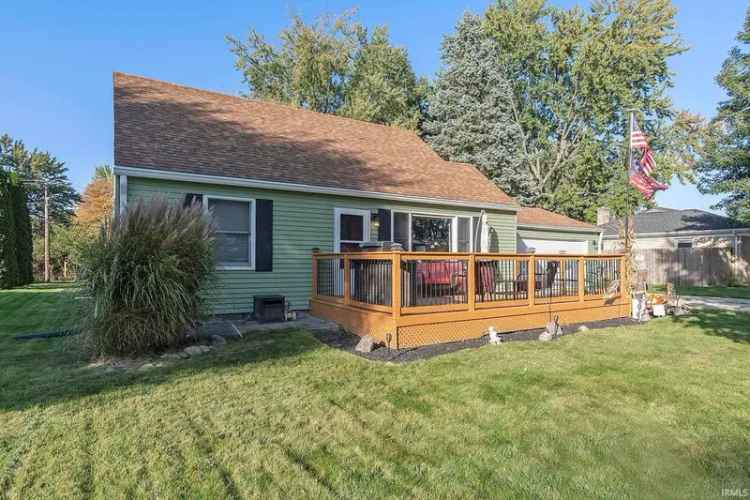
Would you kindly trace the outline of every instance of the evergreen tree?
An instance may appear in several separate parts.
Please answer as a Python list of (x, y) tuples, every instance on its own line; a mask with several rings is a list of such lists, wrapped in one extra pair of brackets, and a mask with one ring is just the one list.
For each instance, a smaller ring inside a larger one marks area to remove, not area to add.
[[(717, 78), (717, 82), (727, 93), (728, 99), (720, 103), (717, 116), (713, 119), (706, 135), (706, 141), (702, 159), (697, 168), (699, 179), (698, 188), (705, 193), (723, 195), (723, 199), (714, 208), (724, 208), (730, 216), (750, 223), (750, 51), (743, 50), (741, 46), (732, 49)], [(746, 15), (743, 29), (736, 38), (746, 49), (750, 43), (750, 8)]]
[(33, 242), (31, 222), (28, 209), (27, 196), (27, 190), (21, 185), (17, 183), (11, 189), (13, 201), (13, 209), (15, 222), (18, 276), (18, 285), (24, 285), (33, 282)]
[(10, 288), (18, 285), (21, 282), (18, 264), (15, 217), (14, 212), (13, 187), (11, 183), (11, 175), (6, 171), (0, 168), (0, 288)]
[(43, 230), (43, 223), (44, 205), (42, 181), (47, 181), (49, 192), (49, 213), (51, 224), (68, 224), (72, 217), (74, 206), (80, 199), (67, 175), (67, 166), (49, 153), (36, 150), (31, 151), (27, 150), (23, 141), (12, 139), (8, 134), (0, 136), (0, 166), (11, 172), (15, 172), (20, 181), (28, 181), (24, 183), (27, 192), (29, 213), (32, 221), (32, 228), (35, 234), (40, 234)]
[(457, 25), (455, 34), (445, 38), (442, 47), (442, 60), (444, 66), (438, 75), (429, 104), (428, 116), (423, 125), (424, 136), (438, 154), (449, 160), (474, 164), (509, 194), (523, 196), (530, 191), (531, 178), (520, 169), (521, 129), (512, 118), (512, 90), (497, 63), (498, 47), (496, 42), (483, 33), (481, 18), (466, 12)]

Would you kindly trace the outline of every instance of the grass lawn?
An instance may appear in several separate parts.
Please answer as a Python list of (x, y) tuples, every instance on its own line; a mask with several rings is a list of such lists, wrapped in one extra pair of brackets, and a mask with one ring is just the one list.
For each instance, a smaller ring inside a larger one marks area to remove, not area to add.
[(347, 498), (415, 497), (428, 498), (502, 497), (565, 498), (719, 498), (722, 488), (750, 488), (750, 332), (750, 316), (709, 310), (696, 316), (656, 320), (642, 326), (591, 331), (548, 343), (514, 343), (468, 350), (405, 365), (375, 363), (324, 346), (303, 330), (257, 334), (229, 344), (222, 350), (167, 367), (111, 373), (86, 366), (69, 338), (16, 342), (11, 335), (75, 323), (71, 289), (24, 289), (0, 292), (0, 498), (96, 497), (224, 498), (229, 497), (283, 498), (298, 497)]
[[(678, 293), (682, 295), (729, 298), (733, 298), (750, 299), (750, 287), (744, 286), (729, 287), (727, 286), (682, 286), (678, 288)], [(666, 292), (666, 285), (649, 286), (649, 290), (661, 292)]]

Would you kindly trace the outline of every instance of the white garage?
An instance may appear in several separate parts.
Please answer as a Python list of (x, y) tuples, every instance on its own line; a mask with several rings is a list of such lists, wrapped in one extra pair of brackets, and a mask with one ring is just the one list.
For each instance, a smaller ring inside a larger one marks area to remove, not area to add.
[(587, 241), (564, 240), (559, 240), (532, 238), (526, 238), (519, 236), (517, 240), (517, 252), (522, 253), (553, 254), (589, 254), (589, 245)]

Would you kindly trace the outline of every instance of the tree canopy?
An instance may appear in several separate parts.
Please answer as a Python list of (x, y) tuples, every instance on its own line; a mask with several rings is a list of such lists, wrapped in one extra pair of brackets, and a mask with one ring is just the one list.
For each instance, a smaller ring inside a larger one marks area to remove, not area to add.
[(442, 48), (443, 69), (438, 73), (429, 102), (427, 117), (423, 125), (424, 136), (438, 154), (447, 159), (476, 165), (491, 179), (508, 193), (521, 193), (530, 191), (530, 179), (521, 169), (521, 128), (512, 118), (512, 89), (496, 62), (498, 47), (495, 41), (484, 34), (481, 17), (466, 13), (457, 25), (455, 34), (445, 37)]
[(420, 120), (424, 81), (417, 80), (409, 62), (405, 49), (391, 46), (386, 27), (375, 27), (370, 35), (366, 28), (354, 20), (354, 12), (347, 12), (339, 16), (323, 16), (308, 25), (298, 16), (279, 34), (280, 46), (276, 48), (254, 29), (250, 30), (245, 42), (233, 37), (226, 37), (235, 56), (235, 67), (242, 73), (251, 97), (272, 100), (326, 113), (332, 113), (373, 122), (415, 129)]
[(718, 83), (725, 91), (728, 98), (719, 104), (717, 114), (707, 128), (702, 160), (697, 164), (698, 186), (701, 192), (722, 195), (722, 199), (714, 208), (725, 208), (728, 215), (750, 223), (750, 53), (747, 49), (750, 44), (750, 8), (745, 17), (743, 29), (739, 32), (737, 39), (740, 44), (732, 49), (716, 79)]
[(23, 141), (15, 140), (7, 134), (0, 136), (0, 165), (8, 170), (16, 173), (27, 191), (29, 202), (29, 210), (35, 234), (43, 230), (44, 203), (43, 194), (43, 183), (47, 182), (49, 193), (49, 216), (52, 224), (69, 224), (75, 205), (80, 199), (67, 175), (67, 168), (65, 164), (47, 152), (36, 150), (31, 151), (27, 150)]
[(628, 121), (627, 109), (638, 109), (642, 126), (650, 137), (657, 159), (657, 178), (669, 181), (677, 164), (663, 161), (665, 134), (671, 132), (668, 126), (676, 115), (666, 91), (672, 82), (667, 63), (669, 58), (686, 50), (675, 30), (675, 10), (670, 1), (604, 0), (595, 1), (588, 12), (578, 7), (567, 10), (549, 6), (542, 0), (500, 0), (484, 13), (483, 31), (496, 45), (493, 62), (497, 64), (512, 90), (510, 122), (520, 129), (519, 149), (522, 157), (516, 177), (523, 180), (511, 193), (525, 203), (556, 209), (577, 217), (592, 219), (597, 205), (608, 202), (607, 197), (623, 185), (621, 196), (628, 196), (624, 159), (624, 138)]

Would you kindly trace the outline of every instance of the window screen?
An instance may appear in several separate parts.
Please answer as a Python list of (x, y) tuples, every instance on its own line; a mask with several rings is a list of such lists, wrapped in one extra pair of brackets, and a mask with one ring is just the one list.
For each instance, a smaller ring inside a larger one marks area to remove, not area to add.
[(467, 252), (471, 251), (471, 219), (467, 217), (458, 217), (457, 240), (458, 238), (457, 245), (458, 243), (457, 252)]
[(213, 216), (216, 227), (215, 248), (217, 263), (224, 265), (251, 265), (251, 202), (231, 200), (208, 199), (208, 207)]
[(692, 248), (693, 245), (691, 241), (679, 241), (677, 245), (678, 248)]
[(364, 222), (362, 215), (342, 214), (340, 216), (340, 240), (345, 241), (362, 241), (365, 239), (363, 234)]
[(481, 222), (481, 218), (476, 216), (472, 218), (472, 234), (474, 241), (474, 245), (473, 252), (481, 252), (481, 239), (482, 233)]
[(406, 213), (395, 212), (393, 216), (393, 239), (395, 243), (401, 244), (404, 250), (409, 251), (409, 215)]

